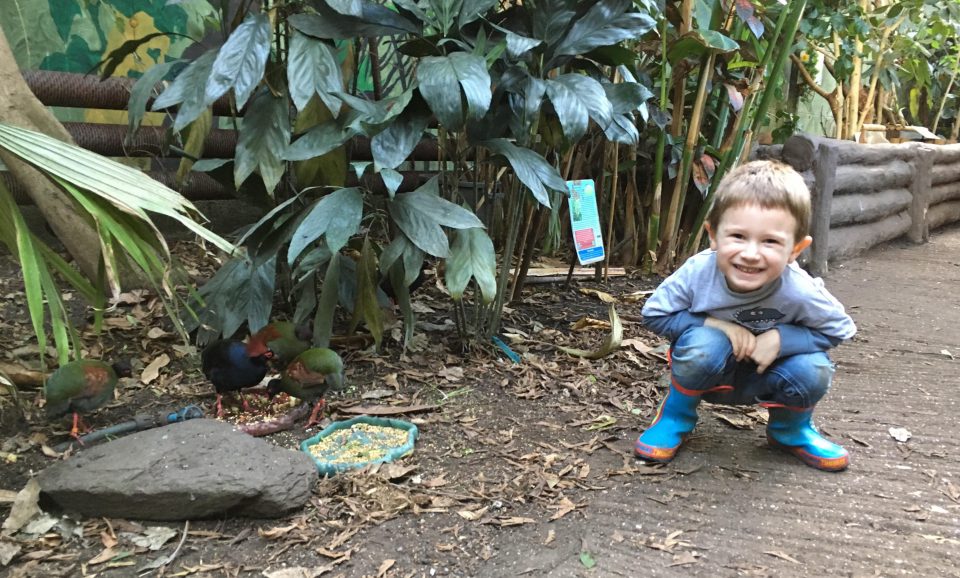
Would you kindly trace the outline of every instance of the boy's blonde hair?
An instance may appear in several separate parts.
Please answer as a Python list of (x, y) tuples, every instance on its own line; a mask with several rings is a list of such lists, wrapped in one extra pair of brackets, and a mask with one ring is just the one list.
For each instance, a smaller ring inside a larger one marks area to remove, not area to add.
[(735, 169), (726, 175), (719, 185), (708, 218), (712, 231), (717, 231), (722, 216), (728, 209), (745, 205), (756, 205), (766, 209), (778, 208), (786, 210), (796, 219), (796, 225), (794, 242), (798, 242), (808, 235), (811, 216), (811, 202), (810, 193), (801, 175), (788, 165), (777, 161), (761, 160), (747, 163)]

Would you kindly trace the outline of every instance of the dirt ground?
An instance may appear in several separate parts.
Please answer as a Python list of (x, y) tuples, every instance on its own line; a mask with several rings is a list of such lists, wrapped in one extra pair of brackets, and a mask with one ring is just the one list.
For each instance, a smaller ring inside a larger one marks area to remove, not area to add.
[[(0, 550), (17, 551), (0, 576), (327, 576), (395, 578), (429, 576), (960, 576), (960, 450), (956, 417), (960, 411), (960, 380), (954, 355), (960, 355), (960, 227), (938, 232), (927, 245), (888, 244), (834, 268), (825, 281), (858, 323), (859, 335), (833, 352), (838, 368), (834, 386), (816, 414), (821, 430), (851, 451), (851, 469), (839, 474), (821, 473), (765, 446), (763, 409), (705, 406), (695, 435), (670, 466), (648, 466), (631, 458), (632, 443), (654, 410), (665, 365), (655, 348), (660, 342), (637, 322), (642, 296), (656, 281), (632, 276), (599, 283), (533, 285), (506, 316), (504, 336), (524, 359), (513, 365), (490, 349), (463, 354), (456, 349), (448, 300), (433, 286), (418, 294), (420, 328), (414, 350), (403, 356), (392, 341), (379, 356), (359, 346), (343, 347), (350, 388), (329, 399), (334, 420), (356, 405), (403, 406), (432, 403), (434, 410), (398, 416), (416, 422), (422, 434), (412, 455), (393, 465), (321, 480), (308, 507), (293, 516), (276, 520), (221, 519), (162, 524), (129, 520), (65, 520), (33, 537), (22, 532), (0, 541)], [(104, 337), (88, 336), (90, 355), (133, 355), (141, 371), (165, 353), (171, 360), (149, 384), (127, 379), (115, 402), (90, 417), (91, 426), (104, 427), (139, 411), (212, 402), (212, 387), (204, 382), (193, 351), (160, 332), (162, 310), (146, 295), (118, 308)], [(3, 451), (17, 455), (17, 461), (0, 463), (0, 490), (18, 491), (33, 474), (54, 461), (42, 449), (64, 439), (64, 423), (43, 421), (35, 390), (23, 392), (31, 423), (18, 423), (9, 395), (1, 397)], [(0, 288), (0, 360), (29, 364), (37, 360), (15, 274), (6, 274)], [(593, 362), (563, 353), (551, 344), (592, 349), (606, 337), (607, 306), (592, 289), (614, 296), (624, 326), (623, 345), (613, 354)], [(290, 448), (316, 431), (296, 428), (267, 439)], [(204, 260), (194, 253), (192, 267), (202, 273)], [(162, 535), (151, 544), (135, 538)]]

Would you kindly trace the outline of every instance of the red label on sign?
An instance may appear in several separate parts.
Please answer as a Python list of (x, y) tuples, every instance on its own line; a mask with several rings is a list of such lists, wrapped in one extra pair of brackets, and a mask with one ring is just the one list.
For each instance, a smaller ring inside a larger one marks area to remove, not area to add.
[(575, 231), (574, 235), (578, 250), (589, 248), (594, 246), (594, 233), (592, 228), (588, 228)]

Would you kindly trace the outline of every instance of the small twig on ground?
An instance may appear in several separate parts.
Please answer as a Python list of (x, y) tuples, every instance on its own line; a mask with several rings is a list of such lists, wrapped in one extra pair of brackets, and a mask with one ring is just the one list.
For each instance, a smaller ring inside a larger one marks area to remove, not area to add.
[(149, 563), (138, 570), (140, 576), (143, 576), (158, 568), (169, 565), (175, 560), (182, 548), (187, 538), (189, 530), (189, 520), (187, 520), (184, 525), (181, 540), (172, 554), (165, 558), (160, 558)]

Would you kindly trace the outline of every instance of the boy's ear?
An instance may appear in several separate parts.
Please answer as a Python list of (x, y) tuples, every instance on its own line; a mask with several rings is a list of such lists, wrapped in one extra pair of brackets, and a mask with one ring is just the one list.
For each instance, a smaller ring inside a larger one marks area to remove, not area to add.
[(795, 244), (790, 257), (790, 263), (796, 260), (802, 252), (804, 250), (811, 245), (812, 241), (812, 236), (805, 236), (802, 240)]
[(711, 250), (716, 250), (717, 248), (715, 232), (713, 231), (711, 226), (709, 222), (704, 222), (704, 228), (709, 236), (710, 246)]

